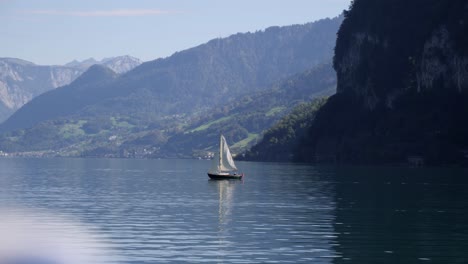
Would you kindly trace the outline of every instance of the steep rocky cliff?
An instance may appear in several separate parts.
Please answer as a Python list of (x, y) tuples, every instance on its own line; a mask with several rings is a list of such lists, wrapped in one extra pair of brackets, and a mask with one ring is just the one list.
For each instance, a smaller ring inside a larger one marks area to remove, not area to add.
[(468, 2), (464, 0), (414, 0), (410, 1), (396, 0), (354, 0), (339, 31), (335, 50), (334, 65), (338, 77), (337, 95), (333, 96), (318, 114), (315, 122), (304, 141), (299, 151), (301, 161), (329, 160), (347, 162), (402, 162), (413, 156), (420, 157), (428, 163), (454, 163), (465, 162), (465, 153), (468, 148), (466, 116), (468, 115), (468, 33)]
[(69, 83), (79, 76), (82, 72), (81, 70), (69, 67), (51, 66), (40, 66), (29, 62), (16, 59), (7, 59), (0, 59), (0, 103), (4, 105), (6, 112), (2, 112), (0, 115), (0, 119), (4, 119), (9, 114), (29, 101), (34, 97), (46, 91)]
[(338, 75), (338, 92), (350, 92), (367, 103), (367, 107), (372, 108), (383, 101), (388, 107), (392, 107), (392, 102), (406, 89), (415, 89), (419, 92), (441, 88), (461, 90), (468, 87), (467, 24), (467, 2), (460, 0), (449, 1), (435, 0), (414, 0), (409, 3), (401, 0), (381, 1), (357, 0), (352, 5), (352, 9), (347, 13), (347, 17), (340, 30), (336, 47), (334, 65)]

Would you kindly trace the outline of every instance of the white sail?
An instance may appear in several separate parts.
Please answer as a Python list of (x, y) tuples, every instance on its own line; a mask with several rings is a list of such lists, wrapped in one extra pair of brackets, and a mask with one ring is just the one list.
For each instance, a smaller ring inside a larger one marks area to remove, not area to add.
[(225, 138), (221, 134), (221, 146), (222, 146), (220, 150), (222, 154), (221, 155), (221, 167), (220, 165), (221, 171), (236, 171), (237, 169), (237, 167), (235, 165), (231, 154)]
[(219, 151), (215, 153), (214, 157), (212, 161), (212, 165), (209, 171), (212, 173), (219, 173), (226, 172), (235, 171), (238, 169), (235, 165), (231, 154), (225, 138), (221, 134), (220, 140)]
[(220, 172), (220, 156), (219, 152), (215, 152), (214, 156), (212, 160), (212, 164), (210, 170), (208, 171), (212, 173), (216, 173)]

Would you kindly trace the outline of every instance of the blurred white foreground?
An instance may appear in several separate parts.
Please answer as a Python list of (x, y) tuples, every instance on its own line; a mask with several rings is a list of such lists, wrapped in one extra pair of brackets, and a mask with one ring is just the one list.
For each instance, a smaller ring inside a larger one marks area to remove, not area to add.
[(94, 235), (90, 228), (77, 222), (72, 221), (66, 217), (54, 215), (50, 213), (41, 211), (9, 208), (7, 209), (0, 209), (0, 264), (89, 264), (112, 263), (110, 250), (106, 246), (105, 240), (101, 237)]

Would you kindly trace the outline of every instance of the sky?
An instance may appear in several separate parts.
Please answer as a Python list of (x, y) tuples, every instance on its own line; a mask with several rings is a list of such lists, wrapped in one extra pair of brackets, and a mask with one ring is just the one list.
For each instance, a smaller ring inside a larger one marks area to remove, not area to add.
[(173, 53), (205, 43), (214, 38), (224, 37), (241, 32), (254, 32), (272, 26), (280, 26), (305, 23), (328, 17), (335, 17), (349, 7), (350, 0), (172, 0), (0, 0), (0, 57), (8, 57), (19, 58), (43, 65), (61, 65), (76, 59), (83, 60), (91, 57), (98, 59), (123, 55), (130, 55), (146, 61), (169, 56)]

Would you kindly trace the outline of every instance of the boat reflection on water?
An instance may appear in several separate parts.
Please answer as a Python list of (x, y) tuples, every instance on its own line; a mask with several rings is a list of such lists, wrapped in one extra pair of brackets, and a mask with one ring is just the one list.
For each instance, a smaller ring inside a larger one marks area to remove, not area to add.
[(223, 229), (223, 226), (227, 225), (231, 220), (232, 206), (234, 189), (239, 182), (234, 180), (217, 180), (219, 199), (219, 206), (218, 211), (219, 221), (219, 225), (220, 229)]
[(105, 240), (101, 235), (101, 239), (84, 225), (70, 220), (66, 217), (58, 216), (54, 214), (30, 210), (7, 208), (9, 209), (0, 209), (0, 264), (76, 264), (91, 263), (95, 264), (108, 263), (112, 263), (112, 253), (106, 245)]
[(234, 204), (234, 195), (237, 185), (242, 184), (242, 181), (236, 180), (209, 180), (209, 183), (217, 188), (218, 198), (218, 227), (217, 231), (218, 239), (218, 249), (221, 250), (226, 249), (227, 251), (234, 241), (230, 241), (231, 233), (230, 235), (231, 228), (230, 228), (232, 220), (232, 213)]

